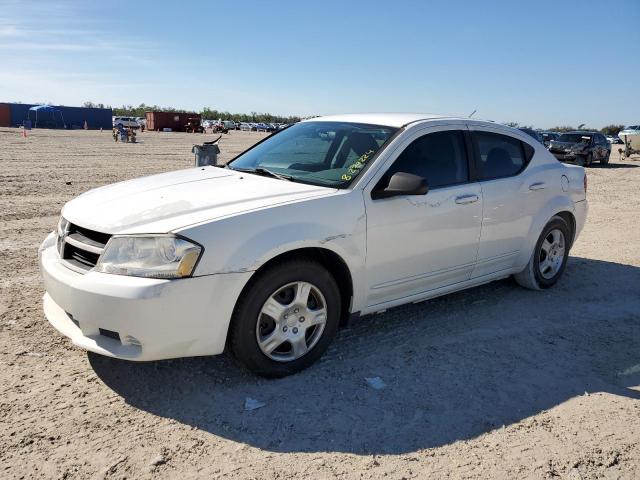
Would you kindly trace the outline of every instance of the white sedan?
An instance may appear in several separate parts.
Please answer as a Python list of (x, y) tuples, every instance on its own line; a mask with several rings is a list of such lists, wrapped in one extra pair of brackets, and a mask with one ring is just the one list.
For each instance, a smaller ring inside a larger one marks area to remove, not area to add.
[(227, 347), (251, 370), (264, 376), (282, 376), (296, 372), (318, 359), (332, 340), (342, 320), (465, 289), (513, 275), (525, 288), (544, 289), (553, 286), (562, 276), (569, 252), (584, 224), (587, 211), (585, 170), (558, 162), (540, 143), (521, 131), (490, 122), (416, 114), (362, 114), (315, 118), (281, 130), (238, 156), (224, 168), (206, 167), (167, 173), (119, 183), (90, 191), (65, 204), (57, 230), (49, 235), (40, 248), (40, 262), (45, 285), (44, 310), (50, 324), (80, 347), (103, 355), (132, 360), (150, 360), (221, 353)]

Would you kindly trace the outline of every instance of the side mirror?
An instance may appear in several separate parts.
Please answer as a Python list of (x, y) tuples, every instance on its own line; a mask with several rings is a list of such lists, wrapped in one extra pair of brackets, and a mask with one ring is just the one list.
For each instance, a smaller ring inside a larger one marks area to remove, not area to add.
[(371, 195), (374, 200), (397, 196), (410, 195), (425, 195), (428, 191), (427, 181), (422, 177), (412, 174), (404, 172), (396, 172), (391, 178), (386, 188), (377, 188), (373, 190)]

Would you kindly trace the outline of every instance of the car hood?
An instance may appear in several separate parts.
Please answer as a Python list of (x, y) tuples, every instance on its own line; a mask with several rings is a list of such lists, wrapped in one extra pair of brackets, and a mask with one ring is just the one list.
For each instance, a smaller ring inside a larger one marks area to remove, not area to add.
[(89, 229), (111, 234), (134, 233), (166, 233), (190, 225), (248, 211), (335, 193), (336, 189), (314, 186), (213, 167), (201, 167), (161, 174), (118, 183), (91, 190), (68, 202), (62, 210), (62, 215), (70, 222)]

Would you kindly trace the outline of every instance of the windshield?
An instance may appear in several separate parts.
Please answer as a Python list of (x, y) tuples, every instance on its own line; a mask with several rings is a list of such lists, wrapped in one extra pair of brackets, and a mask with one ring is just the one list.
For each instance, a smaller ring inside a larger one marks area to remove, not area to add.
[(565, 133), (567, 134), (562, 134), (558, 139), (559, 142), (575, 143), (587, 141), (587, 138), (583, 139), (583, 137), (587, 137), (590, 141), (590, 136), (588, 135), (577, 133)]
[(263, 169), (299, 182), (336, 188), (347, 188), (371, 160), (375, 154), (397, 129), (389, 127), (351, 123), (319, 121), (321, 122), (302, 122), (294, 125), (269, 138), (241, 155), (228, 165), (232, 169), (248, 171), (259, 169)]

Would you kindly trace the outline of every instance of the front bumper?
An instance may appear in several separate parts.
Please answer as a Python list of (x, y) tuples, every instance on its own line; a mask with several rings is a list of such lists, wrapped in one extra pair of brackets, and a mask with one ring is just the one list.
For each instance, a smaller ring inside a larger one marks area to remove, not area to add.
[(229, 323), (236, 301), (252, 272), (212, 275), (173, 280), (160, 280), (107, 274), (89, 271), (85, 274), (74, 272), (62, 264), (55, 247), (52, 233), (40, 247), (39, 258), (46, 291), (44, 298), (44, 313), (49, 322), (76, 345), (87, 350), (112, 357), (141, 361), (191, 356), (220, 354), (224, 349)]
[(559, 152), (551, 152), (557, 160), (564, 162), (575, 162), (579, 155), (573, 152), (567, 152), (563, 153)]

